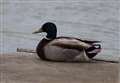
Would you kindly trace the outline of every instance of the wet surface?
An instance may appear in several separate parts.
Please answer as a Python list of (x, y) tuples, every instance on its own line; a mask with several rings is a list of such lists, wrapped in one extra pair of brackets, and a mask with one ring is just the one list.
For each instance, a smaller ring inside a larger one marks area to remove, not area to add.
[(56, 24), (58, 28), (58, 36), (68, 36), (72, 37), (85, 38), (102, 41), (102, 46), (103, 50), (102, 51), (98, 56), (98, 57), (110, 59), (118, 60), (120, 52), (119, 35), (119, 25), (120, 21), (118, 17), (119, 17), (119, 11), (118, 11), (120, 7), (119, 2), (118, 0), (96, 0), (98, 1), (92, 0), (94, 1), (88, 0), (74, 0), (76, 1), (67, 0), (63, 1), (53, 0), (47, 1), (49, 0), (43, 0), (39, 1), (37, 0), (33, 1), (33, 0), (28, 1), (24, 0), (20, 1), (21, 0), (5, 0), (0, 2), (1, 6), (0, 17), (1, 15), (1, 26), (0, 30), (1, 36), (0, 45), (1, 49), (0, 50), (2, 53), (11, 52), (15, 52), (17, 47), (18, 48), (26, 48), (35, 49), (35, 48), (39, 41), (43, 38), (45, 34), (43, 35), (39, 34), (37, 35), (33, 35), (32, 32), (36, 29), (40, 28), (41, 25), (45, 22), (50, 21), (56, 23)]

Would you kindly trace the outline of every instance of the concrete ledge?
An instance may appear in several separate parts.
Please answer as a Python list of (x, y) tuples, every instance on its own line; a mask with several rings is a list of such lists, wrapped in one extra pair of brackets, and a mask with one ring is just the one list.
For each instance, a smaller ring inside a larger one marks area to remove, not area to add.
[(116, 63), (110, 63), (99, 61), (98, 63), (97, 61), (92, 63), (76, 63), (54, 62), (48, 62), (40, 60), (37, 56), (38, 55), (27, 53), (12, 53), (8, 54), (1, 54), (0, 57), (0, 70), (1, 74), (0, 83), (118, 83), (118, 75), (119, 71), (118, 66), (120, 64)]

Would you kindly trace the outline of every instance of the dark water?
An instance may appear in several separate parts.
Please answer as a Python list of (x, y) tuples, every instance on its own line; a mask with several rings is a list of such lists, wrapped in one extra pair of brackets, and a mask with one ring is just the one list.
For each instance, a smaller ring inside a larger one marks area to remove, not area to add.
[(119, 16), (119, 12), (120, 4), (118, 0), (73, 0), (75, 1), (69, 0), (41, 0), (29, 0), (31, 1), (23, 0), (5, 0), (0, 2), (1, 9), (0, 14), (1, 18), (0, 37), (0, 47), (1, 47), (0, 51), (1, 53), (14, 52), (16, 51), (16, 48), (28, 48), (35, 49), (36, 46), (39, 41), (43, 38), (45, 34), (32, 35), (32, 31), (39, 28), (45, 22), (50, 21), (56, 23), (56, 24), (58, 28), (58, 36), (68, 36), (81, 38), (85, 38), (102, 41), (102, 45), (103, 49), (101, 53), (97, 56), (99, 57), (106, 58), (115, 59), (117, 60), (120, 56), (120, 49), (119, 38), (120, 40), (119, 34), (119, 30), (120, 26), (119, 25), (120, 21)]

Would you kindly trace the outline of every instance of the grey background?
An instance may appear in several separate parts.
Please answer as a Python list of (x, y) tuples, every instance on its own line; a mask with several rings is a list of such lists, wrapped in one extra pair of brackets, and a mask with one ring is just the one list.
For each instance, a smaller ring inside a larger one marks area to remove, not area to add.
[(15, 52), (17, 47), (22, 48), (26, 48), (35, 49), (35, 48), (38, 43), (45, 35), (46, 34), (42, 34), (34, 35), (31, 33), (36, 29), (40, 28), (41, 25), (46, 22), (49, 21), (56, 23), (58, 30), (58, 36), (68, 36), (73, 37), (84, 38), (103, 41), (102, 42), (102, 52), (96, 57), (98, 57), (117, 60), (120, 56), (120, 48), (119, 39), (120, 39), (119, 35), (119, 31), (120, 25), (119, 26), (120, 21), (119, 17), (120, 4), (119, 0), (28, 0), (1, 0), (0, 3), (1, 8), (0, 13), (1, 22), (0, 25), (1, 25), (0, 30), (0, 48), (1, 46), (0, 52), (3, 53), (11, 52)]

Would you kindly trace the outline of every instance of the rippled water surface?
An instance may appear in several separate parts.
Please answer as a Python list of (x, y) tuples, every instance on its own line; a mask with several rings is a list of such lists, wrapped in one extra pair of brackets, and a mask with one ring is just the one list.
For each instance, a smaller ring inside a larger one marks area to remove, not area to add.
[(29, 0), (31, 1), (23, 0), (4, 0), (0, 2), (1, 8), (0, 14), (1, 18), (1, 22), (0, 33), (1, 37), (0, 44), (1, 49), (0, 50), (1, 53), (14, 52), (16, 51), (16, 48), (26, 48), (35, 49), (35, 48), (38, 43), (45, 35), (45, 34), (32, 35), (32, 31), (33, 31), (38, 28), (45, 22), (50, 21), (56, 23), (58, 30), (58, 36), (68, 36), (81, 38), (85, 38), (102, 41), (102, 45), (103, 51), (97, 56), (105, 58), (106, 57), (112, 59), (110, 58), (118, 59), (120, 56), (119, 31), (120, 26), (119, 25), (120, 21), (119, 17), (119, 13), (120, 3), (116, 0), (60, 0)]

